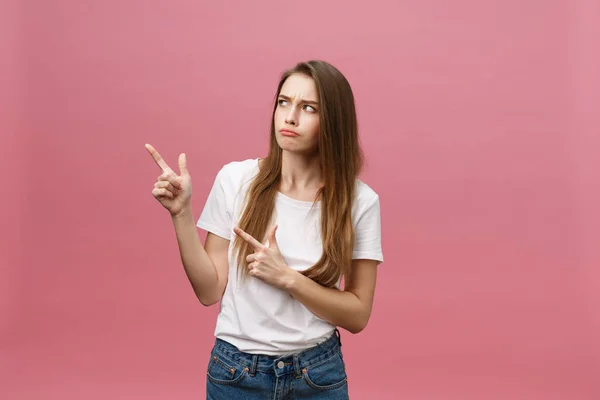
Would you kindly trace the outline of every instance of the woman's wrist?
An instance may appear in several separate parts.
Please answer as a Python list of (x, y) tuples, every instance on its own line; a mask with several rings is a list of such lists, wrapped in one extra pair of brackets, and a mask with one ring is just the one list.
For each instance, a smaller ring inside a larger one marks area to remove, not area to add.
[(288, 267), (290, 269), (286, 273), (282, 278), (281, 288), (292, 294), (297, 286), (299, 281), (303, 276), (301, 273)]

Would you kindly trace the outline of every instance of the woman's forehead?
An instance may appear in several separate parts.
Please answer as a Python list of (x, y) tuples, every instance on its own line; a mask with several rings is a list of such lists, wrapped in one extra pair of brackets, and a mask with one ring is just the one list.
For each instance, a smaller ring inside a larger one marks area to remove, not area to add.
[(280, 91), (280, 95), (287, 97), (294, 100), (299, 99), (297, 100), (317, 101), (318, 97), (316, 85), (313, 79), (307, 76), (298, 74), (294, 74), (285, 81)]

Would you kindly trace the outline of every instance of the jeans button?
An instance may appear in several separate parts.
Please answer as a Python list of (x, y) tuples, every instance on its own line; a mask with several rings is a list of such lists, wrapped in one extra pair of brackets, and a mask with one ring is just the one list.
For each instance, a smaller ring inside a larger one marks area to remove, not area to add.
[(283, 361), (279, 361), (277, 365), (278, 368), (281, 369), (283, 368), (285, 364), (284, 363)]

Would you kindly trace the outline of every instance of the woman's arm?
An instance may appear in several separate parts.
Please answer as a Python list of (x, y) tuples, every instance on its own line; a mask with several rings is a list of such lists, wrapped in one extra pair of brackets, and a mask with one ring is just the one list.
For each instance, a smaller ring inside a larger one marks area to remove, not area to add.
[(334, 288), (326, 288), (296, 271), (287, 282), (283, 288), (320, 318), (345, 329), (352, 333), (358, 333), (365, 328), (370, 317), (374, 296), (374, 292), (376, 283), (377, 261), (364, 259), (353, 260), (351, 280), (346, 281), (344, 292)]
[[(186, 156), (182, 153), (179, 157), (180, 176), (176, 174), (153, 146), (146, 144), (146, 148), (162, 172), (158, 178), (152, 193), (155, 198), (169, 211), (174, 226), (182, 262), (187, 276), (197, 297), (203, 305), (210, 305), (216, 303), (222, 296), (228, 279), (227, 252), (229, 241), (212, 234), (208, 234), (205, 247), (201, 244), (191, 208), (191, 177), (187, 168)], [(220, 183), (217, 178), (209, 197), (212, 203), (222, 204), (219, 198)], [(226, 214), (218, 209), (215, 214), (220, 215)]]
[(346, 282), (344, 291), (325, 287), (287, 266), (279, 248), (276, 237), (277, 224), (269, 230), (268, 236), (269, 246), (263, 244), (236, 226), (233, 231), (252, 246), (255, 252), (246, 258), (250, 275), (258, 278), (269, 284), (287, 291), (316, 315), (320, 318), (345, 329), (353, 333), (357, 333), (364, 329), (370, 317), (375, 289), (377, 268), (377, 261), (368, 259), (355, 259), (352, 263), (352, 277)]
[(172, 217), (181, 258), (186, 274), (197, 297), (203, 305), (209, 306), (218, 302), (222, 297), (228, 278), (228, 260), (227, 255), (229, 240), (224, 239), (209, 232), (207, 236), (205, 246), (202, 246), (194, 220), (191, 209), (186, 209), (181, 214)]

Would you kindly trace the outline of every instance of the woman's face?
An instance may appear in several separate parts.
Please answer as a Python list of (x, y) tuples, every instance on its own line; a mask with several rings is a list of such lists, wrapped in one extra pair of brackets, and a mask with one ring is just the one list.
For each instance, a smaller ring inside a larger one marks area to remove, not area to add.
[(310, 77), (302, 74), (294, 74), (286, 79), (280, 91), (277, 101), (277, 106), (274, 115), (274, 122), (276, 138), (279, 145), (283, 150), (300, 153), (313, 152), (318, 146), (319, 124), (319, 113), (318, 94), (314, 80)]

